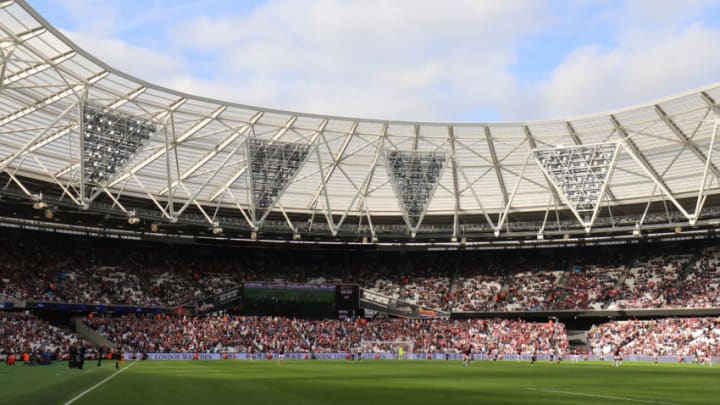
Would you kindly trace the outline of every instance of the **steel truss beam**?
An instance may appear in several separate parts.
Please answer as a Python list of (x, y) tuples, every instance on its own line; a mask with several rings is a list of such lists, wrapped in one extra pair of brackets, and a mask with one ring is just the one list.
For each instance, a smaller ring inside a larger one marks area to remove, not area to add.
[[(707, 182), (708, 172), (712, 166), (712, 156), (714, 149), (718, 131), (718, 127), (720, 126), (720, 119), (714, 123), (710, 144), (708, 150), (708, 154), (705, 160), (705, 164), (702, 178), (700, 185), (694, 213), (694, 220), (697, 220), (700, 216), (709, 191), (710, 186), (712, 183), (712, 179), (709, 183)], [(715, 179), (720, 181), (720, 177), (716, 175)], [(694, 225), (694, 221), (690, 223)]]
[(689, 222), (694, 223), (696, 218), (687, 212), (683, 206), (678, 202), (674, 195), (644, 156), (614, 115), (610, 115), (610, 119), (616, 131), (621, 137), (622, 143), (626, 148), (631, 156), (645, 172), (646, 174), (662, 191), (673, 203), (683, 215), (687, 218)]
[[(448, 126), (448, 131), (450, 150), (450, 157), (453, 181), (454, 206), (453, 225), (453, 233), (452, 238), (457, 239), (459, 229), (459, 217), (461, 209), (459, 188), (458, 183), (458, 166), (456, 161), (455, 148), (455, 139), (453, 126)], [(441, 178), (438, 178), (438, 183), (440, 182)], [(414, 145), (414, 150), (416, 150), (416, 145)]]
[(62, 63), (72, 58), (77, 55), (77, 51), (69, 51), (52, 58), (47, 62), (42, 62), (35, 65), (14, 73), (3, 80), (2, 86), (6, 87), (46, 70), (52, 68), (54, 65)]
[[(321, 185), (316, 189), (310, 202), (308, 205), (313, 206), (316, 202), (321, 192), (326, 189), (327, 184), (332, 177), (337, 167), (344, 157), (345, 152), (357, 129), (358, 125), (358, 121), (354, 121), (349, 132), (347, 133), (339, 150), (334, 156), (328, 147), (328, 149), (331, 155), (332, 161), (328, 170), (325, 176), (323, 176)], [(326, 144), (325, 138), (323, 133), (322, 137)]]
[[(704, 163), (709, 162), (709, 160), (694, 141), (683, 132), (667, 114), (657, 103), (653, 108), (663, 121), (680, 140)], [(710, 163), (708, 167), (716, 177), (720, 179), (720, 172), (714, 163)]]
[(230, 130), (231, 134), (214, 147), (214, 148), (180, 175), (178, 179), (172, 182), (169, 188), (167, 187), (160, 191), (159, 195), (164, 195), (172, 188), (177, 186), (179, 182), (181, 182), (192, 176), (195, 172), (218, 154), (222, 152), (230, 145), (241, 136), (245, 136), (252, 125), (253, 126), (263, 115), (262, 112), (258, 112), (248, 123), (242, 125), (241, 128), (231, 128)]
[(510, 208), (519, 187), (519, 185), (523, 177), (529, 161), (532, 155), (532, 152), (528, 152), (524, 161), (521, 171), (518, 176), (509, 199), (498, 221), (497, 227), (494, 231), (494, 234), (497, 238), (500, 234), (501, 230), (507, 219)]
[[(370, 167), (361, 186), (357, 190), (348, 206), (342, 215), (335, 228), (339, 230), (347, 217), (349, 212), (356, 202), (360, 197), (361, 210), (364, 203), (368, 214), (367, 220), (371, 222), (369, 211), (367, 211), (366, 201), (369, 194), (369, 186), (372, 180), (380, 158), (382, 154), (387, 136), (388, 123), (384, 123), (379, 137)], [(372, 237), (375, 238), (376, 234), (372, 233)], [(373, 229), (371, 226), (371, 232), (374, 232)]]
[(505, 184), (504, 179), (497, 155), (494, 146), (494, 142), (490, 130), (488, 126), (484, 126), (484, 131), (486, 140), (489, 150), (492, 164), (494, 168), (498, 181), (499, 186), (503, 197), (503, 201), (505, 205), (509, 205), (509, 199), (507, 189)]
[(704, 92), (700, 92), (700, 95), (703, 100), (713, 112), (716, 116), (720, 116), (720, 107), (714, 99), (705, 92), (703, 91)]
[[(221, 106), (216, 109), (208, 116), (202, 119), (190, 128), (173, 142), (168, 149), (160, 149), (151, 155), (135, 165), (129, 166), (124, 170), (125, 173), (109, 183), (107, 187), (112, 187), (127, 178), (138, 173), (139, 171), (167, 153), (169, 153), (186, 140), (191, 137), (219, 116), (225, 111), (226, 106)], [(183, 99), (175, 103), (175, 108), (171, 107), (169, 110), (157, 115), (156, 120), (160, 120), (167, 114), (171, 114), (187, 99)]]
[[(530, 147), (534, 150), (538, 149), (537, 148), (537, 144), (528, 126), (523, 124), (523, 131)], [(558, 194), (558, 193), (551, 180), (551, 179), (545, 176), (547, 183), (548, 188), (550, 191), (555, 202), (562, 201)], [(574, 139), (578, 136), (575, 134)]]
[(29, 141), (22, 147), (14, 153), (4, 159), (0, 163), (0, 171), (4, 170), (14, 161), (21, 156), (22, 156), (34, 145), (40, 140), (59, 122), (64, 119), (67, 114), (73, 109), (77, 107), (78, 102), (76, 102), (67, 107), (63, 112), (56, 117), (52, 123), (45, 128), (45, 130), (41, 131)]

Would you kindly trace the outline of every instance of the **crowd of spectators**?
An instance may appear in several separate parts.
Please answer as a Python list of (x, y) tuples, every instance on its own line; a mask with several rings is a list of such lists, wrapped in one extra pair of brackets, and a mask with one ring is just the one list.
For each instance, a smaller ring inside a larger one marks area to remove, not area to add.
[(613, 353), (618, 349), (623, 353), (650, 356), (715, 356), (720, 355), (720, 329), (718, 325), (719, 318), (667, 318), (651, 320), (638, 320), (616, 321), (606, 323), (593, 328), (588, 334), (588, 345), (592, 353), (602, 355)]
[(98, 241), (72, 237), (60, 237), (52, 235), (34, 235), (5, 233), (0, 240), (0, 284), (3, 293), (21, 300), (155, 306), (171, 306), (216, 293), (238, 283), (236, 274), (230, 271), (226, 263), (208, 257), (183, 254), (180, 248), (140, 246), (134, 248), (125, 241)]
[(457, 287), (453, 295), (453, 310), (462, 312), (485, 311), (494, 311), (496, 308), (496, 302), (505, 282), (505, 277), (500, 275), (477, 274), (473, 276), (468, 276), (458, 277), (457, 281)]
[(644, 308), (655, 308), (668, 307), (668, 299), (677, 294), (677, 283), (681, 272), (692, 258), (688, 253), (681, 255), (665, 255), (646, 257), (638, 259), (629, 270), (625, 279), (623, 288), (619, 290), (618, 295), (607, 309)]
[(245, 281), (295, 282), (310, 283), (355, 283), (390, 296), (433, 308), (446, 307), (452, 266), (442, 259), (430, 260), (421, 255), (374, 258), (370, 255), (364, 260), (358, 261), (341, 254), (316, 255), (303, 252), (303, 259), (298, 261), (296, 252), (276, 252), (260, 249), (227, 249), (124, 241), (91, 240), (70, 236), (62, 238), (55, 235), (33, 235), (19, 233), (0, 237), (0, 255), (0, 292), (22, 300), (155, 306), (175, 306), (219, 293)]
[(668, 306), (677, 307), (691, 307), (695, 308), (716, 307), (720, 307), (720, 271), (717, 269), (720, 264), (720, 248), (716, 247), (708, 247), (702, 253), (700, 259), (693, 264), (686, 278), (679, 283), (678, 287), (668, 299)]
[(425, 258), (412, 258), (401, 265), (402, 272), (397, 276), (393, 277), (392, 272), (388, 272), (393, 291), (397, 291), (397, 298), (422, 306), (438, 309), (449, 309), (448, 296), (449, 296), (452, 267), (451, 263)]
[(172, 307), (212, 296), (246, 281), (321, 283), (353, 283), (388, 296), (430, 308), (451, 311), (522, 311), (680, 307), (720, 307), (720, 248), (712, 247), (705, 249), (696, 261), (691, 253), (644, 253), (630, 259), (630, 249), (582, 251), (583, 257), (574, 257), (571, 250), (505, 254), (474, 252), (455, 253), (441, 252), (362, 252), (362, 260), (342, 252), (201, 246), (87, 238), (47, 233), (8, 231), (0, 235), (0, 293), (4, 298), (37, 301)]
[(281, 347), (290, 352), (354, 352), (358, 350), (382, 351), (389, 350), (394, 342), (404, 344), (408, 342), (413, 351), (421, 353), (453, 352), (458, 354), (465, 346), (472, 346), (474, 352), (490, 354), (543, 353), (565, 349), (568, 343), (565, 328), (562, 323), (538, 323), (501, 319), (479, 320), (450, 320), (446, 319), (418, 320), (401, 319), (303, 320), (280, 317), (250, 317), (223, 315), (195, 318), (182, 316), (158, 315), (132, 315), (117, 317), (96, 317), (86, 320), (87, 324), (127, 351), (142, 352), (257, 352), (277, 351)]
[(605, 264), (579, 264), (575, 266), (566, 274), (564, 282), (560, 288), (552, 294), (555, 302), (555, 309), (565, 310), (582, 309), (603, 309), (617, 294), (617, 286), (618, 282), (625, 271), (625, 265), (618, 263), (609, 263)]
[(34, 315), (23, 312), (10, 312), (0, 311), (0, 354), (5, 355), (14, 354), (43, 352), (54, 353), (58, 351), (66, 354), (71, 346), (77, 343), (87, 344), (75, 334), (49, 324), (48, 322)]
[(526, 271), (518, 273), (508, 278), (508, 286), (507, 291), (500, 295), (498, 300), (502, 310), (509, 311), (518, 311), (522, 310), (537, 311), (545, 310), (549, 309), (551, 294), (564, 272), (555, 270), (548, 271), (535, 269), (534, 271)]
[[(192, 317), (177, 315), (144, 315), (130, 314), (116, 317), (90, 316), (84, 321), (124, 352), (216, 352), (238, 352), (257, 353), (278, 352), (282, 347), (286, 352), (305, 353), (351, 352), (389, 352), (402, 345), (406, 350), (418, 353), (459, 353), (469, 345), (476, 354), (497, 355), (524, 354), (559, 354), (568, 352), (568, 339), (564, 324), (559, 322), (529, 322), (520, 320), (494, 319), (461, 320), (439, 319), (416, 320), (406, 319), (305, 320), (280, 317), (251, 317), (223, 314), (204, 317)], [(720, 355), (720, 318), (703, 317), (699, 318), (666, 318), (650, 320), (611, 321), (594, 327), (587, 334), (588, 353), (601, 356), (611, 356), (618, 350), (622, 355), (661, 356), (680, 356), (686, 359)], [(58, 358), (68, 353), (71, 346), (90, 345), (75, 334), (52, 325), (37, 316), (24, 312), (0, 312), (0, 355), (42, 352), (57, 353)]]

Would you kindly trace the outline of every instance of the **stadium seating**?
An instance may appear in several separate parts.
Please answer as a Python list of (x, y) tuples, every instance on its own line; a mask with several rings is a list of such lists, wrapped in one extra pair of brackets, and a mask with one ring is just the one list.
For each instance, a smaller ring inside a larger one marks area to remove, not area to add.
[(624, 281), (623, 287), (614, 301), (607, 309), (643, 308), (654, 308), (669, 307), (668, 298), (675, 289), (681, 271), (688, 263), (692, 259), (692, 255), (687, 254), (683, 255), (664, 255), (639, 258), (630, 269)]
[[(7, 231), (0, 239), (0, 293), (20, 300), (172, 307), (215, 295), (244, 281), (294, 282), (303, 283), (354, 283), (384, 295), (431, 308), (461, 312), (486, 311), (524, 311), (659, 308), (700, 308), (720, 306), (720, 248), (711, 246), (693, 253), (682, 250), (632, 253), (622, 249), (586, 252), (573, 259), (572, 254), (559, 250), (551, 254), (527, 252), (510, 255), (487, 255), (468, 253), (460, 256), (433, 253), (393, 254), (369, 253), (360, 260), (353, 260), (343, 253), (272, 251), (260, 249), (224, 250), (220, 248), (81, 238)], [(43, 254), (39, 254), (38, 245), (43, 245)]]
[(18, 354), (26, 352), (31, 353), (39, 351), (53, 353), (57, 350), (61, 353), (67, 353), (70, 346), (76, 343), (87, 344), (75, 334), (51, 325), (44, 320), (33, 315), (22, 312), (6, 312), (0, 311), (0, 354)]
[[(471, 344), (475, 352), (488, 354), (543, 353), (565, 349), (568, 343), (564, 325), (560, 323), (536, 323), (513, 320), (494, 319), (490, 320), (419, 320), (391, 319), (343, 321), (339, 320), (302, 320), (279, 317), (237, 317), (225, 315), (196, 318), (177, 316), (145, 315), (126, 315), (119, 317), (96, 317), (86, 320), (87, 324), (126, 350), (144, 352), (258, 352), (275, 351), (281, 346), (292, 352), (332, 352), (355, 351), (361, 348), (363, 342), (412, 342), (412, 350), (421, 353), (450, 352), (459, 353), (463, 346)], [(372, 347), (364, 350), (387, 351), (392, 343), (377, 343)]]
[(607, 355), (619, 348), (623, 353), (650, 356), (682, 356), (709, 355), (716, 356), (720, 354), (720, 331), (717, 327), (717, 318), (665, 318), (664, 319), (616, 321), (610, 322), (597, 326), (588, 333), (588, 344), (594, 354), (602, 354)]
[(695, 308), (716, 307), (720, 306), (720, 272), (717, 267), (720, 263), (720, 248), (716, 247), (709, 247), (703, 251), (700, 259), (693, 264), (687, 276), (678, 286), (676, 290), (669, 300), (668, 305), (675, 307), (691, 307)]

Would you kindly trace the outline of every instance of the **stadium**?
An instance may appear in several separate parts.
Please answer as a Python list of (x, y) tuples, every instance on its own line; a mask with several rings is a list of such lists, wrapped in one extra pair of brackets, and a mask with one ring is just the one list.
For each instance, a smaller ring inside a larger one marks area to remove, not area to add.
[(588, 403), (717, 404), (720, 351), (720, 160), (716, 144), (720, 120), (720, 84), (632, 107), (560, 120), (501, 123), (412, 122), (311, 114), (224, 102), (157, 86), (113, 68), (79, 47), (23, 0), (0, 1), (0, 352), (0, 403), (193, 403), (197, 402), (300, 403)]

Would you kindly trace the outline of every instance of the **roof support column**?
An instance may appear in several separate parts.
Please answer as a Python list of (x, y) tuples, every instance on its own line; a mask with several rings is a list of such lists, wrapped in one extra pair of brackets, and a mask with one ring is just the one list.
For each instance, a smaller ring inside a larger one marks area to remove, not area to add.
[(453, 233), (452, 238), (457, 240), (459, 224), (459, 213), (461, 208), (460, 203), (460, 196), (458, 184), (458, 173), (455, 152), (455, 139), (453, 126), (449, 125), (448, 128), (448, 132), (450, 148), (450, 159), (452, 170), (453, 181), (454, 205), (453, 228)]
[(503, 197), (503, 201), (506, 206), (509, 204), (508, 194), (502, 173), (494, 146), (490, 130), (488, 126), (484, 126), (484, 131), (490, 154), (492, 163), (494, 168)]

